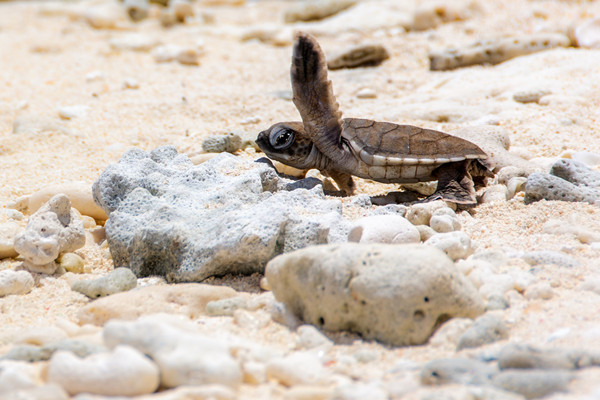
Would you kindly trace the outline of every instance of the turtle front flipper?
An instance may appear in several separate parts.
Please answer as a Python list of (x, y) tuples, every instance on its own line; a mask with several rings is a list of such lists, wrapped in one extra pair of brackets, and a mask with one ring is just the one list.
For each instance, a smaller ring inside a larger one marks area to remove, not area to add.
[(327, 66), (325, 57), (317, 41), (308, 34), (300, 32), (297, 35), (294, 47), (291, 68), (291, 76), (293, 95), (293, 101), (302, 118), (305, 132), (310, 136), (314, 143), (321, 152), (342, 165), (346, 159), (350, 159), (352, 154), (343, 147), (341, 114), (333, 92), (331, 83), (327, 77)]
[(469, 164), (472, 160), (466, 160), (461, 162), (447, 163), (442, 165), (437, 169), (436, 174), (438, 178), (438, 182), (436, 190), (427, 200), (435, 200), (440, 199), (457, 204), (468, 205), (476, 205), (477, 203), (473, 180), (468, 170)]

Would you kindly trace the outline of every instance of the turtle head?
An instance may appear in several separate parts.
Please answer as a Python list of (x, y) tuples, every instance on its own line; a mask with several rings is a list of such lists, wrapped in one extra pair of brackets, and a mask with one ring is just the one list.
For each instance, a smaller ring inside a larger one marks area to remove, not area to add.
[(299, 169), (307, 169), (315, 167), (313, 159), (313, 144), (309, 137), (305, 133), (301, 122), (281, 122), (274, 125), (264, 131), (260, 132), (256, 140), (257, 144), (264, 153), (270, 158)]

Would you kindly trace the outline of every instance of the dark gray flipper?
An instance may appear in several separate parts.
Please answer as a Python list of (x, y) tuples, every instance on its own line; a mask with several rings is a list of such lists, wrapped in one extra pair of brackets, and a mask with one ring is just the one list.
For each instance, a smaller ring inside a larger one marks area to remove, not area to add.
[(344, 164), (344, 160), (351, 157), (350, 153), (344, 150), (342, 143), (342, 125), (341, 114), (333, 92), (331, 83), (327, 77), (327, 66), (325, 57), (318, 43), (312, 36), (302, 32), (297, 34), (292, 57), (291, 76), (293, 95), (293, 101), (302, 118), (305, 132), (309, 135), (319, 150), (330, 158), (335, 160), (339, 164)]
[(471, 160), (444, 164), (437, 169), (438, 184), (435, 192), (426, 200), (435, 200), (440, 199), (457, 204), (468, 205), (473, 205), (477, 204), (476, 195), (472, 178), (468, 171)]

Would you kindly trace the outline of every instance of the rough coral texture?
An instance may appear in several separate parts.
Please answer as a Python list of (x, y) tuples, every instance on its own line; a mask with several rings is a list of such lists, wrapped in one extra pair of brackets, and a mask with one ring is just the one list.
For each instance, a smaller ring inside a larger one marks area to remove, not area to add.
[(474, 287), (443, 252), (432, 247), (421, 245), (366, 245), (344, 244), (311, 247), (277, 257), (267, 265), (266, 276), (277, 299), (283, 302), (299, 319), (327, 330), (347, 330), (359, 333), (366, 339), (375, 339), (395, 345), (411, 345), (424, 343), (440, 323), (452, 317), (475, 317), (483, 312), (482, 300)]
[(224, 153), (196, 167), (186, 156), (179, 155), (173, 147), (163, 147), (149, 152), (135, 149), (126, 153), (119, 162), (108, 167), (94, 184), (93, 190), (95, 199), (110, 215), (105, 227), (108, 242), (115, 265), (130, 267), (137, 276), (161, 275), (173, 282), (200, 281), (209, 277), (235, 273), (245, 274), (263, 271), (265, 263), (277, 255), (310, 245), (346, 240), (348, 223), (341, 217), (341, 203), (336, 200), (326, 200), (320, 185), (311, 190), (299, 189), (289, 191), (289, 181), (279, 178), (273, 168), (265, 163), (246, 161)]
[(550, 173), (536, 173), (529, 176), (525, 188), (525, 202), (529, 203), (543, 199), (548, 200), (557, 200), (575, 202), (586, 202), (592, 204), (600, 202), (600, 173), (593, 170), (582, 163), (574, 160), (563, 159), (556, 162), (552, 167)]
[(36, 212), (29, 219), (26, 229), (15, 237), (15, 250), (25, 258), (25, 266), (34, 272), (55, 273), (56, 267), (54, 261), (61, 253), (74, 251), (84, 246), (85, 242), (85, 232), (79, 212), (72, 207), (69, 198), (63, 194), (58, 194), (53, 197)]

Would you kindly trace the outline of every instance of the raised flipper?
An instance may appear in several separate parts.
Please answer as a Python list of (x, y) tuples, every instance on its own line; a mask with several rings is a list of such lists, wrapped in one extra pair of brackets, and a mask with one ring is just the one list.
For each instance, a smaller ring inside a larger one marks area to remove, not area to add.
[(476, 194), (472, 178), (468, 170), (471, 160), (467, 160), (459, 162), (442, 164), (437, 170), (438, 184), (435, 192), (427, 198), (428, 201), (440, 199), (457, 204), (468, 205), (477, 205)]
[(339, 163), (343, 165), (345, 159), (352, 157), (352, 153), (344, 150), (341, 136), (342, 132), (342, 125), (341, 114), (333, 92), (331, 83), (327, 77), (327, 66), (325, 57), (317, 41), (310, 35), (301, 32), (297, 34), (294, 46), (291, 68), (291, 76), (293, 96), (293, 101), (302, 118), (305, 132), (309, 135), (320, 152)]

